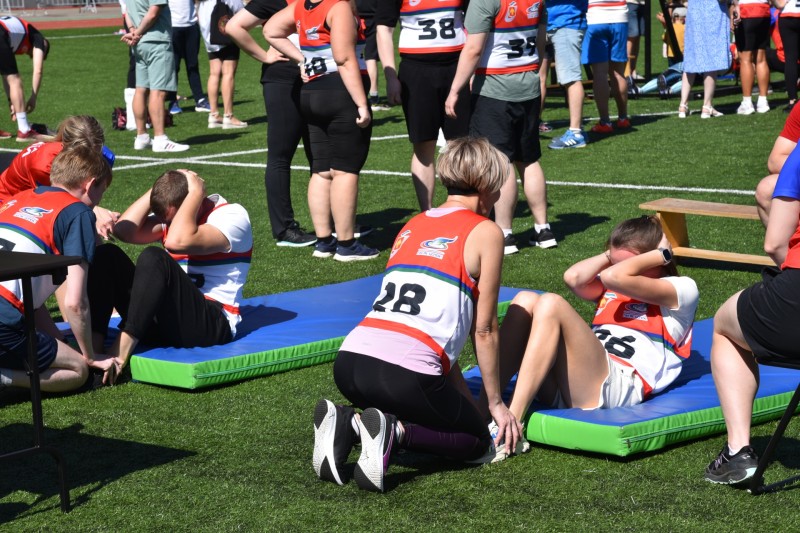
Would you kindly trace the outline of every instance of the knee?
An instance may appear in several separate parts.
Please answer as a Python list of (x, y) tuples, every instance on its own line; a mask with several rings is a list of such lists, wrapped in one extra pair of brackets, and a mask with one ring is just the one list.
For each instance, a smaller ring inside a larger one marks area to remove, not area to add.
[(737, 304), (740, 293), (737, 293), (724, 302), (714, 315), (714, 333), (728, 337), (738, 325), (738, 319)]
[(522, 291), (514, 297), (511, 303), (512, 306), (516, 305), (529, 313), (527, 314), (532, 314), (540, 295), (537, 293), (529, 291)]
[(154, 246), (146, 247), (139, 256), (136, 263), (136, 271), (137, 275), (141, 275), (143, 273), (163, 270), (167, 264), (166, 262), (172, 260), (168, 253), (162, 249)]
[(566, 308), (571, 308), (570, 304), (561, 296), (553, 293), (545, 293), (540, 295), (533, 310), (534, 318), (558, 318)]
[(755, 198), (758, 205), (768, 213), (776, 182), (777, 175), (773, 174), (762, 179), (757, 185), (755, 193)]

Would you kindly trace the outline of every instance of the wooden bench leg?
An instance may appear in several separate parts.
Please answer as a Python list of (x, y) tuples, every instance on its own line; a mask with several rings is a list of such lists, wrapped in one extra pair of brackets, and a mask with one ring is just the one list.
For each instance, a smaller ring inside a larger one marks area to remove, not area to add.
[(683, 213), (673, 213), (659, 212), (657, 215), (661, 221), (664, 232), (673, 247), (689, 247), (689, 240), (685, 216)]

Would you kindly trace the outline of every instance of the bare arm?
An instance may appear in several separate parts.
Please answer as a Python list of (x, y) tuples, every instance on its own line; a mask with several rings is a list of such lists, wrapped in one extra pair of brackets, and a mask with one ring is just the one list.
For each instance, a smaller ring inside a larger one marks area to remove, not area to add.
[(263, 33), (269, 44), (298, 65), (302, 65), (304, 61), (304, 57), (302, 53), (287, 37), (296, 31), (294, 15), (294, 2), (281, 11), (272, 16), (264, 26)]
[(767, 164), (768, 170), (771, 174), (779, 174), (785, 162), (789, 155), (793, 151), (797, 144), (789, 139), (779, 136), (776, 140), (769, 155)]
[(797, 228), (800, 217), (800, 200), (786, 197), (775, 197), (772, 201), (764, 245), (764, 250), (779, 267), (784, 262), (788, 249), (789, 240)]
[(131, 30), (129, 32), (122, 36), (121, 40), (132, 46), (138, 43), (142, 37), (155, 23), (159, 17), (162, 10), (165, 4), (159, 5), (151, 5), (141, 21), (138, 27), (133, 26), (133, 21), (126, 12), (125, 16)]
[(227, 238), (220, 230), (209, 224), (197, 224), (198, 213), (206, 197), (204, 182), (196, 173), (188, 170), (181, 170), (187, 178), (188, 188), (188, 194), (174, 216), (169, 228), (164, 245), (170, 252), (192, 254), (208, 254), (220, 252), (226, 252), (230, 250), (230, 243)]
[(603, 294), (604, 289), (603, 284), (598, 277), (600, 273), (611, 265), (607, 252), (593, 256), (578, 262), (570, 267), (564, 274), (563, 279), (572, 292), (577, 296), (588, 301), (597, 301)]
[(92, 341), (90, 310), (86, 287), (88, 276), (88, 264), (83, 260), (80, 264), (69, 266), (66, 282), (67, 286), (64, 303), (65, 320), (68, 322), (82, 354), (88, 365), (92, 366), (94, 362), (94, 353)]
[(599, 274), (603, 283), (608, 289), (613, 290), (640, 301), (673, 309), (677, 308), (679, 304), (677, 290), (673, 284), (663, 279), (651, 277), (645, 274), (664, 265), (663, 256), (659, 250), (653, 250), (633, 256), (609, 267)]
[(456, 72), (445, 105), (445, 111), (447, 115), (452, 118), (456, 117), (455, 108), (459, 97), (458, 93), (465, 87), (474, 73), (487, 39), (487, 33), (471, 34), (467, 35), (465, 44), (460, 54)]
[(161, 238), (163, 232), (161, 222), (157, 220), (154, 216), (150, 215), (150, 190), (149, 190), (133, 203), (120, 217), (114, 227), (114, 235), (119, 239), (125, 242), (133, 244), (146, 244), (157, 241)]
[(327, 20), (331, 33), (331, 46), (333, 58), (336, 63), (343, 83), (351, 98), (359, 110), (356, 122), (359, 127), (367, 127), (371, 120), (367, 98), (363, 83), (355, 49), (357, 33), (356, 21), (349, 3), (340, 1), (329, 10)]
[(30, 113), (34, 111), (36, 106), (38, 96), (42, 83), (44, 59), (44, 52), (41, 48), (34, 47), (32, 51), (32, 92), (26, 105), (26, 112)]
[(227, 33), (235, 42), (239, 48), (258, 61), (264, 63), (268, 63), (267, 51), (252, 37), (249, 31), (265, 21), (257, 17), (245, 9), (242, 9), (230, 19), (225, 28)]
[(387, 98), (390, 104), (397, 105), (401, 103), (401, 86), (397, 74), (395, 59), (395, 53), (393, 37), (394, 28), (383, 25), (376, 25), (376, 39), (379, 57), (380, 61), (383, 66), (386, 83), (386, 90)]

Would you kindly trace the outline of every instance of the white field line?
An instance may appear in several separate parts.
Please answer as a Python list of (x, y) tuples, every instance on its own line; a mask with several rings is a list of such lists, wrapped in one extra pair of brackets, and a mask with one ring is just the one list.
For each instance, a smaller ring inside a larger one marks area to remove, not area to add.
[[(244, 155), (267, 153), (267, 149), (252, 149), (241, 151), (181, 158), (159, 158), (143, 156), (121, 155), (117, 156), (117, 161), (127, 160), (142, 162), (137, 164), (123, 165), (115, 165), (114, 172), (170, 164), (185, 166), (193, 164), (264, 169), (264, 163), (248, 163), (229, 161), (215, 161), (218, 159)], [(583, 187), (605, 189), (650, 190), (654, 191), (726, 194), (749, 196), (754, 194), (753, 190), (720, 189), (697, 187), (687, 187), (607, 183), (552, 180), (547, 180), (547, 186)], [(368, 175), (408, 177), (410, 172), (403, 172), (363, 169), (361, 174)], [(390, 135), (388, 136), (373, 137), (371, 141), (406, 139), (407, 135)], [(310, 166), (294, 166), (290, 169), (300, 171), (310, 171)], [(0, 152), (19, 153), (20, 149), (0, 148)], [(654, 113), (652, 114), (641, 114), (637, 116), (655, 116), (675, 113)], [(303, 149), (301, 144), (297, 149)]]

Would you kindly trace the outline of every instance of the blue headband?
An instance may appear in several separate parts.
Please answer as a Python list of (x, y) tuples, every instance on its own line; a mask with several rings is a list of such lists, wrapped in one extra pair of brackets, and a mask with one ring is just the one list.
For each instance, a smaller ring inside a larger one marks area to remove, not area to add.
[(113, 168), (115, 161), (115, 155), (108, 147), (104, 145), (102, 148), (102, 154), (103, 156), (106, 160), (111, 168)]

